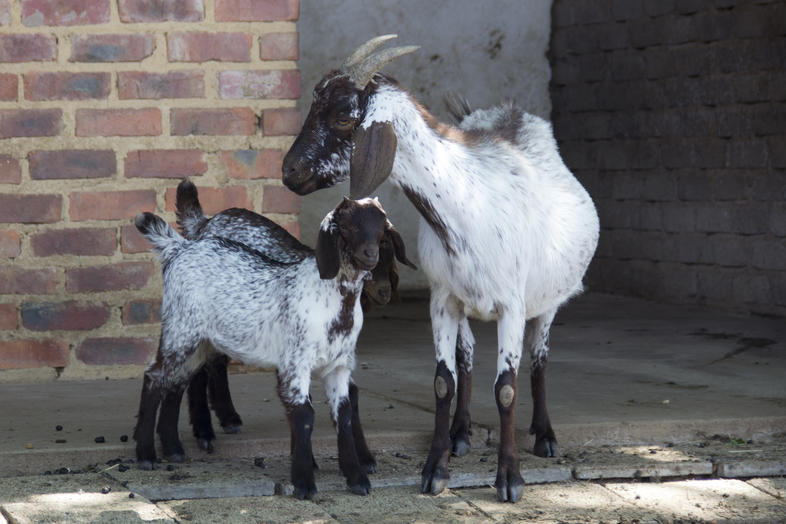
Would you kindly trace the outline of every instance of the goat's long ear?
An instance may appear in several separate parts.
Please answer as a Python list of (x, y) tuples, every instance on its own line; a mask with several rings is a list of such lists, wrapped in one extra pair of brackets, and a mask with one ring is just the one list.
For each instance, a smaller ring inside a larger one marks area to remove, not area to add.
[(396, 154), (397, 138), (392, 124), (385, 122), (375, 122), (365, 130), (361, 125), (354, 131), (353, 138), (354, 145), (350, 162), (350, 196), (354, 199), (366, 197), (372, 192), (390, 175)]
[(402, 237), (389, 220), (387, 221), (386, 228), (386, 233), (390, 235), (390, 238), (393, 243), (395, 256), (400, 262), (417, 271), (416, 265), (407, 259), (405, 247)]
[(340, 236), (335, 227), (330, 227), (324, 228), (320, 228), (317, 240), (316, 253), (315, 251), (317, 265), (321, 279), (331, 279), (336, 277), (338, 273), (340, 262), (339, 242)]

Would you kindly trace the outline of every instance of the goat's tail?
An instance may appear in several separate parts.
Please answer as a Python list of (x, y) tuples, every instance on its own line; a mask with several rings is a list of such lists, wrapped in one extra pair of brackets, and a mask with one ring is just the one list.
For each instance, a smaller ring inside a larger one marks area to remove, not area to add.
[(154, 251), (158, 252), (163, 263), (166, 264), (175, 255), (178, 250), (186, 241), (183, 237), (178, 234), (166, 221), (152, 213), (145, 212), (136, 216), (135, 222), (135, 226), (146, 239), (152, 243)]
[(184, 236), (189, 239), (193, 239), (197, 238), (199, 229), (203, 226), (207, 219), (201, 207), (196, 186), (187, 179), (181, 182), (177, 187), (176, 200), (176, 210), (177, 222), (180, 226)]

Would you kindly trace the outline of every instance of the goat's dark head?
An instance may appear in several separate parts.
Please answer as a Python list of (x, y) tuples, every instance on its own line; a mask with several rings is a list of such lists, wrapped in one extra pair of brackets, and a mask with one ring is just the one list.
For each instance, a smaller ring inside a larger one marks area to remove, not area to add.
[(370, 194), (391, 172), (396, 149), (396, 135), (390, 123), (374, 123), (367, 127), (362, 126), (368, 97), (374, 90), (373, 77), (387, 63), (398, 57), (416, 50), (418, 46), (406, 46), (387, 49), (374, 53), (374, 49), (397, 35), (385, 35), (370, 40), (361, 46), (344, 61), (340, 69), (329, 72), (315, 87), (313, 102), (302, 129), (283, 161), (282, 176), (284, 184), (294, 192), (304, 195), (323, 188), (330, 187), (351, 177), (351, 195), (355, 198)]
[(372, 305), (382, 306), (387, 304), (396, 294), (399, 280), (397, 267), (395, 259), (395, 246), (396, 238), (392, 230), (386, 230), (379, 246), (379, 261), (371, 273), (370, 279), (365, 281), (361, 298), (361, 303), (365, 312)]
[(342, 262), (347, 263), (358, 270), (373, 270), (378, 264), (380, 257), (380, 247), (386, 249), (385, 242), (390, 242), (395, 257), (401, 262), (414, 268), (413, 264), (407, 259), (403, 240), (390, 222), (377, 199), (365, 198), (361, 200), (351, 200), (345, 197), (325, 218), (321, 225), (317, 240), (316, 259), (321, 279), (330, 279), (337, 276)]

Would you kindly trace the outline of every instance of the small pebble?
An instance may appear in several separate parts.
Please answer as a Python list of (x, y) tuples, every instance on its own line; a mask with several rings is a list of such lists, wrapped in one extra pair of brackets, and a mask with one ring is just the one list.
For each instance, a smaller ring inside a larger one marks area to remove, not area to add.
[(128, 435), (121, 435), (120, 437), (120, 441), (123, 442), (127, 442), (128, 440)]
[(95, 443), (105, 443), (105, 437), (103, 436), (99, 436), (94, 439)]
[(65, 439), (56, 439), (55, 442), (59, 444), (65, 443), (68, 441)]
[(177, 474), (174, 474), (169, 477), (171, 481), (177, 481), (181, 480), (182, 477), (181, 476)]
[(28, 443), (25, 445), (26, 449), (34, 449), (34, 447), (32, 443)]
[(487, 462), (487, 457), (482, 457), (478, 460), (481, 462)]
[(135, 495), (132, 491), (131, 493), (129, 493), (128, 497), (133, 499), (134, 497), (135, 499)]
[(264, 457), (256, 457), (253, 462), (255, 466), (262, 468), (266, 468), (266, 466), (264, 462)]
[(128, 470), (129, 468), (130, 467), (123, 464), (120, 464), (117, 469), (118, 469), (119, 472), (124, 472)]
[(70, 473), (70, 469), (66, 467), (62, 467), (62, 468), (57, 469), (55, 473), (60, 474), (66, 474)]
[(61, 425), (57, 425), (55, 429), (57, 430), (55, 431), (61, 431), (63, 430), (63, 426)]
[(169, 464), (166, 466), (166, 470), (169, 471), (173, 471), (175, 470), (175, 466), (173, 464)]
[(52, 475), (52, 471), (47, 470), (47, 471), (44, 472), (44, 475)]
[(105, 486), (101, 489), (101, 493), (104, 494), (108, 494), (110, 491), (111, 493), (111, 487), (107, 486)]

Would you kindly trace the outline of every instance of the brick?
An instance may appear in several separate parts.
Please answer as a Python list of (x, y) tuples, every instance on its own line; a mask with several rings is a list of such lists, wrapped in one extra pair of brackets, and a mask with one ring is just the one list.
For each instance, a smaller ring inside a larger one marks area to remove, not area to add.
[(219, 91), (220, 97), (224, 99), (298, 99), (300, 95), (300, 73), (296, 70), (267, 70), (251, 71), (246, 70), (242, 71), (222, 71), (218, 73)]
[(86, 35), (74, 34), (72, 38), (72, 48), (70, 61), (75, 62), (131, 62), (140, 61), (152, 55), (156, 47), (154, 34), (110, 34)]
[(782, 202), (773, 202), (770, 212), (770, 229), (772, 233), (778, 236), (786, 236), (786, 203)]
[(747, 168), (766, 167), (768, 164), (768, 148), (766, 139), (738, 139), (729, 141), (728, 150), (728, 159), (727, 166), (734, 168)]
[(161, 304), (161, 300), (133, 300), (125, 303), (122, 309), (122, 321), (124, 325), (131, 325), (156, 323), (161, 321), (160, 312)]
[(55, 136), (59, 134), (62, 128), (62, 109), (10, 109), (8, 110), (0, 110), (0, 138)]
[(246, 22), (261, 21), (296, 21), (299, 16), (299, 0), (269, 0), (262, 2), (255, 0), (217, 0), (215, 8), (215, 19), (220, 22), (229, 21), (242, 21)]
[(282, 186), (266, 186), (263, 192), (262, 213), (298, 213), (300, 210), (300, 198), (297, 194)]
[(66, 269), (66, 291), (71, 292), (92, 292), (126, 290), (136, 290), (144, 288), (153, 274), (154, 268), (153, 262), (144, 262), (124, 262), (111, 265), (84, 267)]
[(23, 369), (43, 367), (64, 367), (68, 364), (69, 350), (69, 344), (63, 340), (55, 339), (44, 339), (40, 340), (22, 340), (0, 341), (0, 369)]
[(159, 136), (162, 132), (161, 111), (157, 108), (145, 108), (141, 109), (76, 109), (76, 135), (81, 137), (94, 136)]
[(11, 21), (10, 0), (0, 0), (0, 26), (9, 25)]
[(61, 220), (62, 202), (62, 197), (59, 195), (16, 195), (0, 194), (0, 223), (4, 222), (9, 223), (52, 223)]
[(13, 266), (0, 266), (0, 294), (51, 294), (55, 292), (56, 288), (56, 272), (54, 268), (34, 269), (29, 269)]
[[(202, 187), (199, 188), (199, 199), (203, 209), (206, 214), (212, 215), (229, 208), (236, 207), (248, 209), (253, 209), (253, 205), (245, 187), (239, 186), (228, 186), (220, 188)], [(168, 188), (166, 194), (166, 207), (168, 211), (175, 211), (176, 188)]]
[(68, 301), (64, 302), (26, 302), (22, 304), (21, 309), (22, 326), (33, 331), (53, 331), (57, 330), (74, 331), (84, 331), (99, 328), (109, 320), (110, 309), (107, 303), (82, 303), (75, 301)]
[(771, 305), (773, 302), (773, 294), (771, 293), (769, 280), (767, 276), (763, 274), (738, 274), (734, 276), (732, 284), (733, 297), (735, 302), (752, 303)]
[(35, 256), (42, 257), (57, 255), (102, 256), (112, 255), (117, 248), (116, 232), (115, 228), (80, 228), (78, 229), (67, 229), (47, 230), (34, 233), (30, 237), (32, 251)]
[(109, 177), (116, 173), (116, 163), (114, 150), (56, 150), (54, 151), (32, 151), (28, 156), (30, 177), (35, 180), (90, 178), (104, 178)]
[(173, 71), (166, 73), (124, 72), (118, 72), (118, 98), (123, 99), (154, 99), (177, 98), (203, 98), (205, 93), (204, 73), (200, 71)]
[(126, 178), (142, 177), (147, 178), (183, 178), (207, 173), (208, 165), (204, 158), (204, 153), (200, 150), (138, 150), (129, 152), (125, 160), (125, 174)]
[(0, 230), (0, 257), (5, 258), (15, 258), (21, 253), (21, 238), (18, 232), (10, 230)]
[(36, 27), (44, 25), (51, 26), (67, 26), (101, 24), (110, 22), (110, 0), (22, 0), (22, 23), (26, 26)]
[(279, 150), (239, 150), (235, 151), (221, 151), (220, 158), (225, 167), (230, 178), (243, 179), (254, 179), (265, 178), (273, 179), (281, 177), (281, 166), (283, 158), (283, 153)]
[(180, 108), (172, 109), (170, 117), (171, 123), (171, 134), (176, 136), (189, 135), (252, 135), (256, 133), (257, 127), (257, 118), (251, 108), (241, 108), (211, 109), (200, 109)]
[(56, 59), (57, 55), (57, 44), (54, 36), (41, 34), (2, 34), (0, 37), (0, 62), (18, 62), (41, 61), (51, 61)]
[(18, 314), (16, 305), (12, 304), (0, 304), (0, 330), (15, 330), (18, 326)]
[(297, 60), (299, 55), (298, 32), (291, 32), (269, 33), (263, 35), (259, 38), (260, 56), (260, 60)]
[(18, 78), (16, 74), (2, 73), (4, 74), (0, 74), (0, 101), (13, 101), (18, 99)]
[(19, 184), (21, 181), (21, 167), (19, 161), (15, 158), (9, 155), (4, 155), (0, 154), (0, 184)]
[(170, 62), (200, 62), (215, 61), (238, 62), (249, 62), (252, 42), (251, 34), (241, 33), (175, 32), (167, 34), (167, 46), (168, 58)]
[(145, 364), (156, 352), (159, 341), (155, 338), (116, 337), (118, 338), (87, 338), (77, 346), (75, 351), (77, 359), (88, 365), (116, 365)]
[(124, 253), (134, 253), (147, 252), (151, 250), (152, 246), (146, 238), (138, 231), (134, 225), (121, 226), (121, 251)]
[(301, 127), (301, 114), (299, 109), (295, 108), (277, 108), (263, 111), (262, 118), (262, 127), (264, 136), (274, 136), (295, 135), (299, 134)]
[(70, 217), (72, 221), (97, 220), (111, 220), (132, 218), (144, 211), (154, 211), (156, 206), (156, 195), (154, 190), (128, 190), (124, 191), (99, 191), (71, 192), (70, 197)]
[(126, 23), (171, 21), (178, 22), (196, 22), (204, 20), (204, 11), (203, 0), (118, 0), (118, 8), (121, 21)]
[[(773, 270), (786, 270), (786, 244), (780, 240), (765, 239), (756, 241), (753, 245), (752, 256), (751, 260), (753, 267), (758, 269)], [(751, 255), (748, 251), (747, 255)]]

